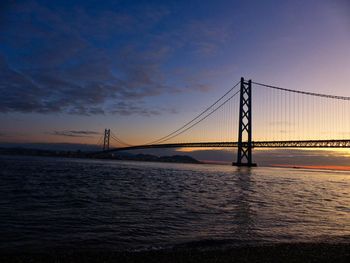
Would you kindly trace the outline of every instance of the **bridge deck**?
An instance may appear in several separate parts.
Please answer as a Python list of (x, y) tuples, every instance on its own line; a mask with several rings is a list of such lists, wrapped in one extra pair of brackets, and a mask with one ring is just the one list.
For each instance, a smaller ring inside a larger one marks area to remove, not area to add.
[[(350, 148), (350, 139), (346, 139), (342, 140), (310, 140), (288, 141), (252, 141), (252, 148)], [(164, 144), (160, 144), (142, 145), (134, 146), (119, 148), (115, 148), (105, 151), (106, 152), (124, 151), (129, 150), (145, 149), (166, 148), (231, 148), (238, 147), (238, 142), (200, 142), (198, 143), (184, 143)]]

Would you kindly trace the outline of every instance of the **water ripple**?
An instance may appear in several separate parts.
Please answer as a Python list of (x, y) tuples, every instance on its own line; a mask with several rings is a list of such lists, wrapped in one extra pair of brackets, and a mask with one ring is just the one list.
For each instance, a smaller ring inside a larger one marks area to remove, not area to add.
[(220, 244), (228, 245), (255, 244), (262, 242), (321, 241), (350, 241), (350, 172), (317, 171), (269, 168), (239, 169), (227, 166), (104, 161), (25, 157), (7, 157), (1, 156), (0, 164), (0, 249), (32, 249), (89, 247), (119, 250), (134, 250), (174, 246)]

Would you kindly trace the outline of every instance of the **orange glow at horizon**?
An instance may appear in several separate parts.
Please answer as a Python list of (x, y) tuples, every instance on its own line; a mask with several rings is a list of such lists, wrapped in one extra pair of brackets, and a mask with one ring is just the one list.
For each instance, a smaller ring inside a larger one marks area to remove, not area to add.
[(293, 168), (306, 169), (314, 169), (329, 170), (346, 171), (350, 171), (350, 166), (334, 165), (289, 165), (279, 164), (277, 165), (272, 165), (270, 166), (279, 167)]

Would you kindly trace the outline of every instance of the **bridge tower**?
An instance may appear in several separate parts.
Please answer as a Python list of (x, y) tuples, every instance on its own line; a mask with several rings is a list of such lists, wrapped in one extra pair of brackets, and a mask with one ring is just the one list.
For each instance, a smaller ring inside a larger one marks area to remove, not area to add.
[(238, 145), (237, 158), (237, 162), (233, 162), (232, 165), (237, 166), (245, 166), (249, 167), (256, 166), (256, 164), (252, 162), (252, 80), (246, 81), (242, 76), (240, 83), (240, 98), (239, 121)]
[(109, 150), (110, 140), (110, 129), (105, 129), (104, 134), (103, 149), (103, 151), (108, 150)]

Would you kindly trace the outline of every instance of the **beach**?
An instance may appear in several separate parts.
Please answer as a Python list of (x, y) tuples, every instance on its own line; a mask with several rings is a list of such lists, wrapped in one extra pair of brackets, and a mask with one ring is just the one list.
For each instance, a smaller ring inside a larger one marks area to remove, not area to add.
[(19, 254), (3, 252), (0, 256), (0, 262), (9, 263), (35, 262), (36, 263), (69, 263), (82, 262), (87, 263), (102, 262), (106, 263), (119, 262), (167, 262), (171, 263), (194, 262), (288, 262), (339, 262), (349, 262), (350, 258), (350, 243), (343, 244), (315, 243), (292, 243), (288, 244), (283, 244), (239, 247), (227, 249), (212, 249), (204, 250), (195, 248), (191, 249), (182, 249), (162, 250), (138, 252), (110, 252), (102, 250), (100, 251), (72, 251), (62, 252), (48, 251), (40, 253), (23, 253)]

